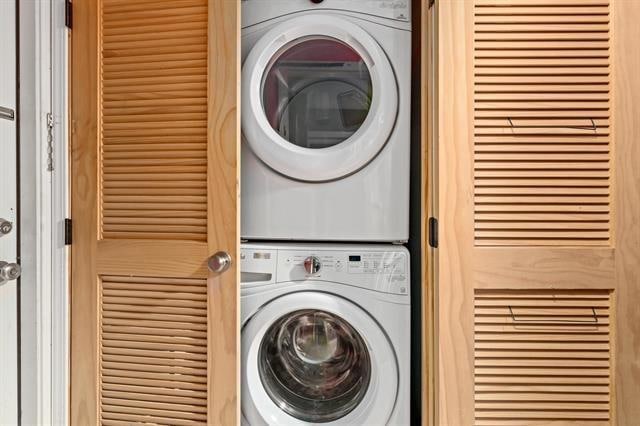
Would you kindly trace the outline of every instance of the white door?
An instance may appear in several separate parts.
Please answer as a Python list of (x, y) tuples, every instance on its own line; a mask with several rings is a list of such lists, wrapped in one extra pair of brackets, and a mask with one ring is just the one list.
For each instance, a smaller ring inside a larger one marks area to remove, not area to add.
[(242, 128), (244, 138), (254, 152), (264, 163), (285, 176), (304, 181), (325, 181), (339, 179), (355, 172), (368, 164), (383, 148), (394, 126), (398, 108), (398, 96), (395, 75), (384, 51), (371, 35), (353, 22), (334, 16), (317, 14), (290, 19), (272, 28), (254, 45), (243, 64), (242, 79)]
[(16, 264), (18, 260), (17, 217), (17, 152), (16, 125), (17, 119), (15, 112), (17, 108), (16, 83), (16, 6), (14, 1), (0, 1), (0, 41), (3, 45), (0, 49), (0, 425), (18, 424), (18, 304), (18, 283), (14, 276), (19, 274), (19, 268)]

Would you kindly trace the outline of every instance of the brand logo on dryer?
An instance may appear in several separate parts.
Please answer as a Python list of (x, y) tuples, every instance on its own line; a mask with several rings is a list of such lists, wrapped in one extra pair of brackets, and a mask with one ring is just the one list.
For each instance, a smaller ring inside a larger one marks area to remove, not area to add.
[(383, 9), (389, 9), (394, 11), (394, 19), (403, 20), (409, 20), (408, 6), (408, 2), (405, 0), (385, 0), (381, 1), (379, 7)]
[(393, 1), (383, 1), (379, 4), (381, 8), (392, 9), (407, 9), (407, 2), (405, 1), (400, 0), (397, 0)]

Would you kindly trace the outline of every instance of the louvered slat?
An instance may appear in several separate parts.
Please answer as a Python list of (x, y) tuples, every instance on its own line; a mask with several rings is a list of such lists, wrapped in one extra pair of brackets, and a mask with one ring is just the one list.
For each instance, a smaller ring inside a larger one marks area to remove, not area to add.
[(101, 159), (101, 232), (104, 239), (172, 239), (206, 241), (207, 123), (207, 0), (152, 1), (136, 0), (124, 2), (117, 0), (104, 0), (102, 4), (101, 89), (101, 120), (102, 136)]
[(610, 238), (610, 102), (609, 5), (607, 0), (474, 0), (474, 122), (475, 244), (480, 246), (537, 245), (608, 245)]
[(131, 424), (135, 423), (156, 424), (204, 424), (207, 420), (207, 289), (205, 279), (182, 279), (103, 276), (101, 282), (100, 313), (100, 366), (101, 380), (100, 411), (102, 424)]
[(611, 338), (609, 322), (611, 305), (610, 292), (594, 290), (576, 291), (479, 290), (475, 292), (474, 329), (475, 351), (475, 413), (476, 425), (514, 425), (561, 424), (608, 424), (610, 417), (610, 364)]

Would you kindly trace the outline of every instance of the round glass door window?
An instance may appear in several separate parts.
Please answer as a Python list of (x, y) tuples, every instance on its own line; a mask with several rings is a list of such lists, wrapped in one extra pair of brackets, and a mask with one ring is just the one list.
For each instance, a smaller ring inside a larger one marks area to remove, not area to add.
[(269, 327), (261, 343), (258, 359), (260, 378), (267, 393), (276, 405), (290, 415), (303, 421), (321, 423), (334, 421), (346, 415), (356, 408), (366, 394), (371, 379), (371, 362), (368, 350), (364, 341), (357, 331), (343, 319), (325, 311), (307, 309), (296, 311), (280, 318)]
[(263, 109), (272, 128), (283, 138), (291, 143), (301, 147), (315, 149), (324, 148), (339, 144), (347, 139), (358, 130), (365, 120), (371, 107), (372, 91), (372, 80), (368, 69), (362, 57), (351, 47), (335, 38), (314, 36), (302, 38), (282, 48), (268, 66), (262, 82), (262, 95)]

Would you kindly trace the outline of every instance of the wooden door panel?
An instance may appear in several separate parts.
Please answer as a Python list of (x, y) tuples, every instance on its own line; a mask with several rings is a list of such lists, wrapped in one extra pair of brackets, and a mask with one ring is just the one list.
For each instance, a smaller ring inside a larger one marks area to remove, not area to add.
[[(640, 260), (640, 196), (637, 190), (640, 132), (631, 114), (637, 114), (640, 89), (634, 77), (640, 68), (640, 56), (630, 45), (637, 39), (640, 8), (635, 2), (600, 0), (476, 0), (439, 2), (438, 8), (437, 207), (440, 241), (433, 266), (437, 273), (438, 425), (460, 425), (633, 424), (639, 415), (640, 375), (632, 360), (638, 358), (637, 336), (640, 331), (637, 306)], [(535, 320), (545, 319), (532, 330), (528, 327)]]
[[(474, 221), (476, 246), (608, 245), (610, 237), (610, 168), (611, 158), (610, 135), (610, 23), (608, 2), (599, 2), (582, 11), (580, 2), (552, 5), (533, 0), (527, 3), (529, 10), (516, 6), (496, 9), (500, 2), (475, 2), (473, 35), (474, 129)], [(578, 79), (570, 84), (554, 81), (567, 76)], [(570, 38), (573, 46), (558, 46), (557, 41)], [(495, 79), (509, 78), (508, 82), (486, 81), (484, 77)], [(530, 7), (540, 8), (536, 14)]]
[(611, 416), (611, 296), (608, 290), (565, 291), (555, 290), (502, 290), (476, 291), (474, 301), (474, 367), (475, 425), (497, 425), (513, 423), (514, 418), (522, 422), (553, 422), (578, 423), (586, 419), (608, 422)]
[(104, 425), (117, 420), (137, 422), (155, 421), (172, 424), (182, 424), (207, 423), (207, 279), (175, 279), (143, 277), (102, 276), (100, 282), (100, 360), (100, 405), (101, 421)]
[(206, 261), (214, 252), (225, 251), (238, 258), (238, 179), (237, 171), (239, 124), (237, 103), (239, 70), (238, 37), (239, 2), (230, 1), (184, 0), (178, 1), (104, 0), (74, 2), (73, 50), (72, 54), (73, 177), (72, 211), (74, 223), (72, 298), (71, 424), (235, 424), (238, 419), (238, 272), (235, 267), (218, 277), (207, 271)]
[(516, 251), (511, 247), (486, 247), (474, 249), (473, 262), (474, 284), (475, 288), (512, 288), (514, 283), (532, 289), (546, 289), (550, 288), (565, 289), (596, 288), (609, 289), (615, 287), (615, 266), (614, 251), (610, 248), (587, 248), (583, 247), (569, 248), (561, 248), (519, 247)]
[[(205, 260), (209, 254), (206, 244), (190, 241), (160, 241), (128, 240), (124, 241), (112, 240), (100, 240), (97, 245), (97, 267), (102, 274), (111, 275), (142, 275), (152, 273), (156, 276), (167, 277), (207, 277), (207, 270)], [(179, 252), (179, 256), (172, 255)]]
[[(101, 122), (100, 192), (101, 236), (105, 240), (128, 239), (192, 240), (207, 241), (207, 81), (208, 17), (206, 0), (195, 2), (189, 7), (178, 2), (158, 2), (136, 11), (122, 10), (122, 3), (103, 0), (101, 19), (101, 104), (99, 109)], [(177, 29), (165, 29), (166, 24), (189, 19)], [(181, 111), (173, 111), (176, 104), (180, 105)], [(156, 76), (159, 69), (164, 70), (164, 75)], [(194, 64), (193, 57), (201, 58)], [(142, 18), (153, 21), (139, 22)]]

